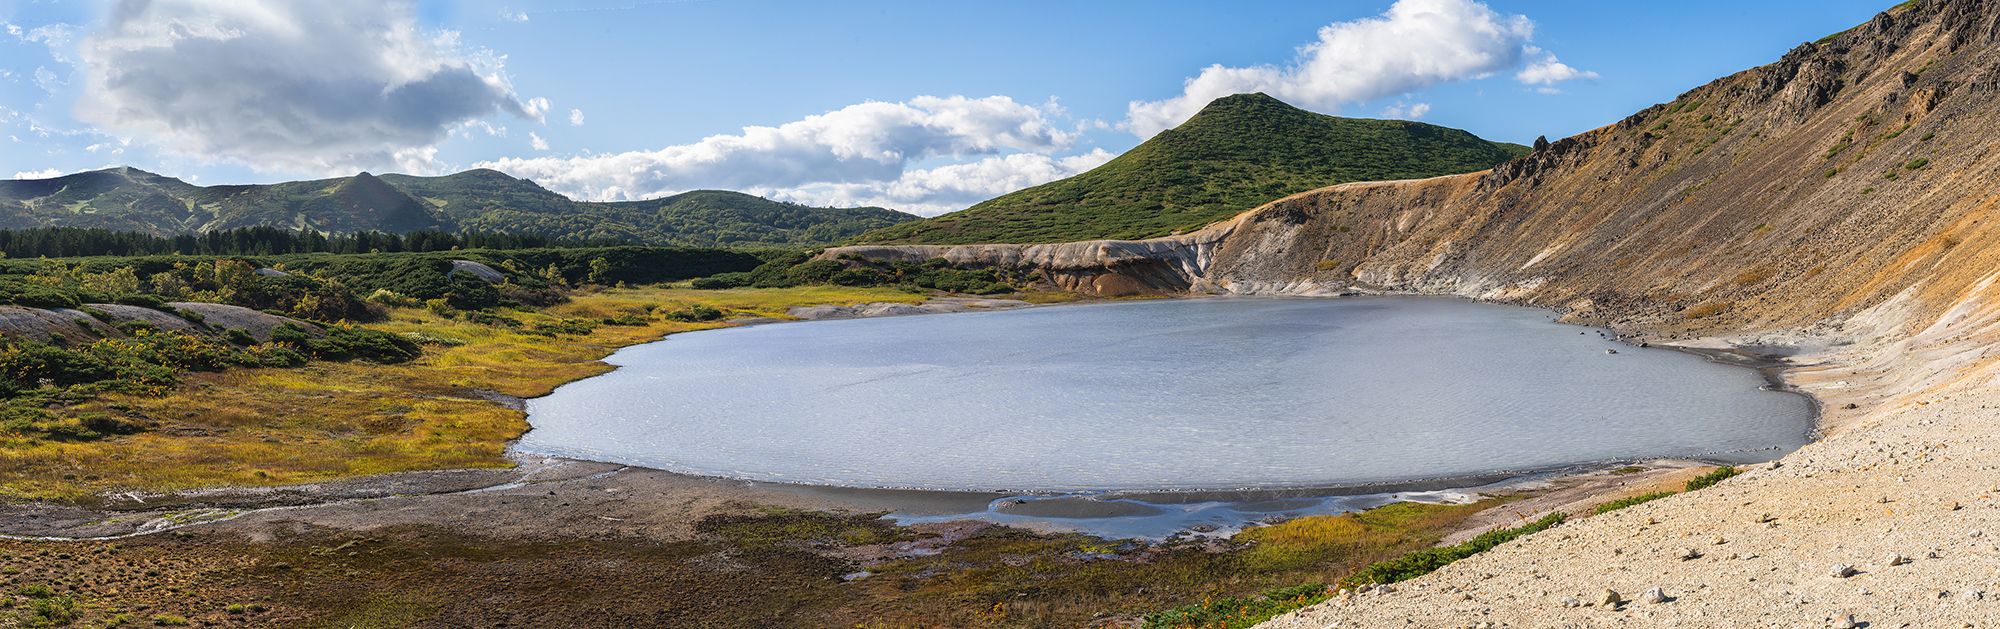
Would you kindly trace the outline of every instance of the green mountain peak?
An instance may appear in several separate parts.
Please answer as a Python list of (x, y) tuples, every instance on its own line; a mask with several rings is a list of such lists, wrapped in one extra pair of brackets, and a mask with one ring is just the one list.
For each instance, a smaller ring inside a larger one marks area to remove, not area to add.
[(1260, 92), (1217, 98), (1180, 126), (1160, 133), (1098, 168), (1064, 179), (1004, 195), (954, 213), (867, 232), (853, 242), (960, 244), (999, 242), (1035, 243), (1101, 239), (1139, 239), (1193, 230), (1286, 195), (1344, 182), (1419, 178), (1484, 170), (1526, 152), (1526, 147), (1489, 142), (1465, 131), (1411, 121), (1344, 118), (1308, 112)]

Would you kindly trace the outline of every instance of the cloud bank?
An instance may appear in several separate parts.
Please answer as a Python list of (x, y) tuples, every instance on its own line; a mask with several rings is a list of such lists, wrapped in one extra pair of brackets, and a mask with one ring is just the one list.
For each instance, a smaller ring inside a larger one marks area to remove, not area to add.
[[(478, 164), (525, 178), (576, 197), (600, 200), (644, 199), (700, 188), (725, 188), (823, 205), (882, 204), (907, 210), (936, 212), (962, 208), (968, 201), (1073, 174), (1109, 158), (1100, 151), (1065, 158), (1052, 155), (1069, 147), (1077, 136), (1052, 120), (1061, 113), (1056, 104), (1028, 105), (1000, 95), (982, 98), (921, 96), (902, 102), (866, 102), (776, 126), (746, 126), (740, 133), (710, 136), (697, 142), (644, 151), (560, 157), (508, 158)], [(971, 162), (923, 169), (912, 167), (928, 159), (981, 158)]]
[(1531, 46), (1533, 23), (1523, 15), (1502, 15), (1474, 0), (1399, 0), (1382, 15), (1321, 27), (1316, 41), (1300, 47), (1298, 59), (1286, 66), (1227, 67), (1213, 64), (1185, 82), (1181, 95), (1163, 100), (1130, 102), (1123, 127), (1144, 139), (1181, 123), (1214, 99), (1238, 93), (1263, 92), (1300, 107), (1330, 113), (1344, 105), (1404, 94), (1439, 83), (1480, 78), (1521, 65), (1532, 56), (1540, 55), (1517, 80), (1546, 88), (1557, 82), (1596, 76), (1559, 63), (1553, 54)]
[(543, 99), (533, 111), (518, 99), (491, 55), (460, 49), (453, 33), (427, 33), (418, 27), (411, 2), (329, 2), (297, 0), (252, 3), (233, 0), (123, 0), (112, 9), (104, 26), (84, 39), (79, 48), (82, 91), (75, 113), (81, 119), (112, 132), (134, 136), (177, 153), (238, 161), (262, 169), (339, 173), (388, 168), (414, 172), (435, 171), (435, 145), (461, 124), (502, 111), (539, 120), (548, 107)]

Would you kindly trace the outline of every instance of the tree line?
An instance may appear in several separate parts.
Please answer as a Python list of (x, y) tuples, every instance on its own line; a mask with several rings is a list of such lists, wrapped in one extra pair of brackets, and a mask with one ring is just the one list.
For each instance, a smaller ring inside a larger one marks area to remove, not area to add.
[(457, 233), (429, 230), (398, 234), (374, 231), (332, 234), (305, 229), (295, 231), (265, 226), (259, 226), (166, 236), (98, 228), (50, 227), (19, 229), (0, 229), (0, 254), (12, 258), (171, 255), (272, 255), (318, 253), (351, 254), (449, 251), (459, 249), (524, 249), (615, 245), (623, 243), (550, 238), (545, 236), (480, 232)]

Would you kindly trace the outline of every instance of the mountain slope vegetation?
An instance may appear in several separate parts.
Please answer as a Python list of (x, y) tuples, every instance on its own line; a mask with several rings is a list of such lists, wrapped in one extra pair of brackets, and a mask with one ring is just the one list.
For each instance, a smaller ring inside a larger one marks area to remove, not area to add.
[(993, 242), (1044, 243), (1106, 238), (1135, 239), (1188, 231), (1286, 195), (1344, 182), (1421, 178), (1482, 170), (1527, 152), (1527, 147), (1489, 142), (1465, 131), (1410, 121), (1343, 118), (1307, 112), (1259, 92), (1219, 98), (1179, 127), (1165, 131), (1105, 164), (1080, 175), (1007, 194), (951, 214), (869, 232), (854, 241), (860, 243), (972, 244)]
[(346, 233), (369, 231), (404, 233), (421, 230), (518, 234), (568, 240), (679, 246), (812, 246), (838, 242), (869, 230), (916, 219), (912, 215), (876, 207), (826, 208), (780, 202), (735, 192), (699, 190), (651, 200), (607, 203), (576, 201), (526, 180), (483, 169), (437, 177), (359, 174), (349, 177), (259, 185), (199, 186), (126, 166), (39, 180), (0, 180), (0, 228), (87, 227), (165, 235), (253, 227), (272, 227)]

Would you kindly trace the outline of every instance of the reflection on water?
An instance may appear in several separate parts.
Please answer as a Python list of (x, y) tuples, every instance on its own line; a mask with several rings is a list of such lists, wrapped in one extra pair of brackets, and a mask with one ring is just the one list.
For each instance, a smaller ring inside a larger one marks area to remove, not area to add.
[[(1373, 297), (1341, 299), (1200, 299), (1051, 307), (1010, 311), (769, 325), (684, 334), (616, 353), (614, 373), (573, 383), (528, 404), (533, 429), (518, 446), (526, 451), (753, 480), (866, 487), (1011, 491), (1037, 493), (1349, 486), (1546, 469), (1584, 462), (1664, 457), (1748, 461), (1772, 459), (1804, 443), (1813, 411), (1803, 396), (1766, 390), (1758, 373), (1670, 350), (1629, 347), (1601, 338), (1596, 330), (1556, 324), (1542, 311), (1441, 298)], [(1123, 521), (1214, 513), (1219, 521), (1328, 508), (1326, 501), (1388, 500), (1350, 496), (1265, 504), (1107, 501)], [(992, 507), (982, 518), (1051, 518), (1034, 499)]]

